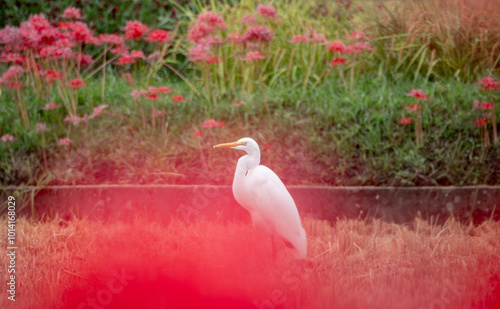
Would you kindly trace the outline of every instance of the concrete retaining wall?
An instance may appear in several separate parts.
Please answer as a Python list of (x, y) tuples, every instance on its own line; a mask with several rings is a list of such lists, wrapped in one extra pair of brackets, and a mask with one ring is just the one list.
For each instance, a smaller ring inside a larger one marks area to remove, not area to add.
[[(56, 212), (62, 215), (73, 214), (83, 216), (131, 220), (139, 215), (160, 221), (167, 221), (174, 217), (179, 217), (188, 222), (202, 217), (221, 220), (231, 220), (235, 218), (249, 219), (245, 210), (237, 204), (233, 197), (230, 186), (176, 185), (151, 185), (145, 186), (125, 185), (23, 187), (6, 187), (1, 189), (3, 202), (7, 195), (15, 194), (20, 199), (22, 194), (26, 202), (22, 210), (28, 213), (55, 215)], [(342, 217), (351, 218), (373, 216), (397, 223), (409, 222), (417, 215), (442, 222), (452, 213), (462, 220), (472, 220), (477, 224), (490, 217), (500, 218), (500, 187), (479, 186), (463, 187), (333, 187), (308, 186), (289, 186), (288, 188), (296, 203), (300, 214), (333, 221)]]

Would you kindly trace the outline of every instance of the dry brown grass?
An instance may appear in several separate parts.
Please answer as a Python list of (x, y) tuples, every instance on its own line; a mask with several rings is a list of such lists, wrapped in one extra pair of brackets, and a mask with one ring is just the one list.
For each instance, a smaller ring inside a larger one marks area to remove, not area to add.
[[(18, 258), (17, 262), (18, 292), (15, 307), (7, 299), (3, 288), (0, 301), (0, 308), (75, 308), (89, 297), (94, 298), (112, 281), (114, 270), (135, 277), (127, 281), (123, 291), (112, 294), (111, 302), (101, 308), (444, 308), (498, 308), (500, 304), (500, 222), (489, 221), (477, 227), (463, 225), (451, 219), (443, 226), (435, 226), (418, 219), (407, 226), (392, 224), (379, 221), (341, 220), (335, 224), (313, 219), (304, 219), (304, 226), (308, 233), (309, 257), (304, 261), (296, 261), (283, 245), (279, 249), (277, 263), (272, 263), (270, 239), (254, 231), (249, 223), (228, 223), (224, 224), (202, 221), (189, 225), (175, 221), (165, 226), (139, 219), (132, 223), (119, 222), (104, 224), (88, 220), (33, 222), (22, 218), (18, 222)], [(5, 283), (6, 258), (3, 254), (0, 265)], [(0, 220), (4, 234), (7, 220)], [(1, 246), (5, 248), (5, 237), (1, 236)]]
[(390, 1), (386, 2), (387, 10), (383, 10), (377, 15), (377, 25), (376, 29), (379, 35), (389, 37), (384, 41), (387, 70), (389, 63), (395, 64), (397, 68), (404, 68), (406, 72), (416, 71), (425, 76), (432, 74), (439, 76), (457, 76), (467, 81), (474, 81), (482, 74), (497, 72), (500, 68), (500, 6), (500, 0), (406, 0), (396, 3)]

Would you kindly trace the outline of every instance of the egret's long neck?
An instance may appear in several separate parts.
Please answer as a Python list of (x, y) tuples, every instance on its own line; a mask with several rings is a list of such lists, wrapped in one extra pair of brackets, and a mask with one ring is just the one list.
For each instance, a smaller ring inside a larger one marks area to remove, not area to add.
[(234, 183), (238, 183), (244, 181), (245, 176), (246, 176), (248, 171), (252, 169), (257, 167), (260, 163), (260, 152), (261, 151), (257, 150), (255, 151), (251, 151), (247, 153), (247, 155), (242, 156), (238, 161), (236, 168), (234, 180), (233, 184)]

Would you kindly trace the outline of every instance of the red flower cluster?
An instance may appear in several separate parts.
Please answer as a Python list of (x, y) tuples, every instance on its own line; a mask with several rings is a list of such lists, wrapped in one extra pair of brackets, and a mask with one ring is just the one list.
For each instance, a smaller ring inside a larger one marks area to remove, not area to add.
[(148, 31), (148, 27), (142, 23), (138, 21), (134, 20), (136, 21), (127, 21), (124, 29), (125, 33), (125, 39), (130, 40), (135, 39), (133, 40), (138, 40)]
[(66, 8), (63, 14), (63, 17), (70, 20), (81, 20), (82, 18), (82, 16), (80, 10), (74, 7), (70, 7)]
[(172, 40), (173, 38), (170, 34), (170, 33), (164, 30), (158, 29), (156, 30), (154, 30), (147, 35), (146, 41), (150, 42), (151, 43), (162, 43), (160, 44), (166, 43)]
[(272, 4), (259, 4), (256, 9), (259, 14), (263, 17), (265, 18), (269, 18), (273, 19), (276, 18), (276, 10)]
[(50, 110), (58, 108), (62, 107), (61, 106), (54, 102), (50, 103), (48, 103), (43, 107), (40, 109), (45, 110)]
[(86, 86), (86, 83), (80, 79), (74, 79), (69, 81), (68, 87), (71, 89), (76, 90), (85, 86)]
[(245, 61), (256, 61), (266, 59), (267, 57), (263, 55), (258, 51), (249, 51), (245, 57)]
[(3, 135), (0, 139), (0, 141), (5, 142), (3, 143), (12, 142), (16, 140), (16, 138), (15, 137), (9, 134), (7, 134)]
[(416, 111), (421, 109), (421, 106), (416, 104), (412, 104), (414, 103), (410, 104), (410, 105), (406, 107), (406, 109), (412, 111)]
[(48, 70), (44, 71), (40, 71), (40, 76), (42, 76), (47, 82), (51, 83), (55, 80), (59, 80), (62, 79), (62, 74), (57, 71), (51, 70)]
[(476, 120), (476, 126), (478, 127), (482, 126), (486, 126), (487, 124), (487, 119), (480, 119)]
[(335, 58), (331, 60), (330, 65), (333, 66), (342, 65), (346, 64), (346, 60), (343, 58)]
[(225, 126), (225, 122), (221, 121), (217, 121), (213, 119), (209, 119), (205, 121), (202, 126), (206, 128), (223, 127)]
[(412, 123), (412, 119), (410, 118), (403, 118), (405, 117), (401, 118), (398, 121), (398, 123), (403, 125), (407, 125)]
[(427, 95), (421, 90), (419, 89), (412, 89), (410, 93), (404, 94), (408, 96), (414, 97), (419, 100), (422, 100), (427, 101), (428, 99)]
[(58, 141), (58, 145), (63, 146), (70, 146), (72, 142), (69, 138), (63, 138)]
[(142, 90), (142, 89), (138, 90), (134, 90), (131, 95), (135, 99), (137, 99), (141, 97), (144, 97), (151, 100), (156, 100), (159, 98), (159, 94), (168, 94), (172, 92), (173, 91), (169, 88), (164, 86), (160, 87), (157, 87), (151, 86), (146, 90)]
[(495, 81), (492, 77), (488, 76), (483, 78), (479, 84), (482, 90), (488, 91), (491, 90), (498, 90), (500, 86), (500, 81)]
[(493, 104), (488, 102), (479, 102), (479, 100), (475, 100), (473, 104), (475, 109), (486, 110), (493, 110)]
[(125, 52), (121, 54), (121, 56), (118, 60), (117, 64), (119, 65), (132, 64), (136, 62), (140, 59), (144, 59), (145, 58), (143, 52), (138, 50), (134, 50), (130, 52), (130, 53), (126, 51)]
[(301, 35), (294, 35), (290, 43), (296, 44), (307, 43), (324, 43), (327, 41), (324, 35), (320, 33), (315, 33), (313, 30), (311, 33), (311, 37), (307, 37), (309, 36), (303, 34)]
[(273, 34), (272, 30), (264, 26), (255, 26), (248, 28), (242, 37), (242, 39), (246, 42), (251, 42), (266, 43), (270, 42), (273, 38)]
[(172, 101), (180, 103), (186, 100), (180, 95), (176, 95), (172, 97)]

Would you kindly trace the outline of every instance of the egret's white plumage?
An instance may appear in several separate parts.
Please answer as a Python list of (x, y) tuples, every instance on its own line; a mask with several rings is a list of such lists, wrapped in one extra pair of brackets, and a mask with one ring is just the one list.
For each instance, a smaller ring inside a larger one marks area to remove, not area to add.
[(293, 199), (280, 179), (272, 170), (264, 166), (260, 165), (260, 152), (258, 144), (252, 138), (243, 138), (233, 143), (219, 144), (213, 147), (220, 148), (231, 148), (245, 151), (247, 154), (242, 157), (238, 160), (232, 187), (233, 193), (237, 202), (250, 212), (253, 224), (255, 228), (264, 231), (273, 237), (279, 235), (292, 250), (295, 257), (299, 259), (305, 259), (307, 252), (307, 242), (305, 230), (303, 229), (297, 209)]

